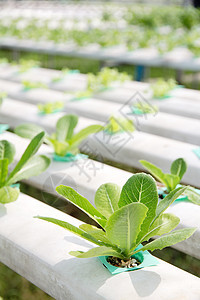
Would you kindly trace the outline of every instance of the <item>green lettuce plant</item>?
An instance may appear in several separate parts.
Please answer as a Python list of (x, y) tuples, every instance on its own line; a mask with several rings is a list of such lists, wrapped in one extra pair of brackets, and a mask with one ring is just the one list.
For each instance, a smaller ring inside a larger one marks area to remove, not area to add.
[(26, 72), (32, 68), (38, 66), (40, 66), (40, 62), (32, 59), (20, 59), (19, 64), (19, 72), (22, 73)]
[(3, 91), (0, 91), (0, 107), (3, 101), (7, 96), (7, 93)]
[(107, 125), (105, 127), (105, 131), (109, 133), (114, 134), (126, 131), (131, 132), (132, 132), (136, 129), (135, 128), (134, 124), (132, 120), (126, 118), (120, 117), (111, 116), (110, 118), (109, 116), (109, 121)]
[(118, 82), (122, 83), (128, 80), (130, 80), (130, 76), (126, 73), (124, 72), (120, 72), (116, 69), (113, 69), (106, 67), (99, 72), (95, 75), (96, 74), (89, 73), (87, 76), (87, 86), (85, 90), (83, 91), (76, 92), (75, 95), (77, 98), (80, 97), (89, 97), (96, 93), (100, 92), (105, 89), (110, 87), (114, 82)]
[(62, 110), (64, 106), (64, 102), (60, 101), (55, 101), (57, 102), (52, 102), (44, 104), (38, 104), (37, 106), (40, 113), (49, 114), (54, 113), (54, 112)]
[[(71, 251), (70, 254), (79, 258), (85, 258), (103, 256), (113, 256), (127, 261), (135, 254), (141, 251), (160, 249), (171, 246), (188, 238), (194, 233), (195, 228), (188, 228), (172, 231), (180, 222), (179, 218), (174, 215), (169, 213), (164, 212), (187, 187), (177, 189), (171, 192), (165, 199), (158, 202), (158, 198), (157, 187), (154, 179), (149, 175), (143, 173), (139, 173), (132, 176), (125, 184), (122, 189), (117, 185), (112, 183), (102, 184), (96, 192), (94, 201), (96, 208), (85, 198), (70, 187), (61, 185), (56, 188), (57, 192), (80, 209), (96, 222), (96, 226), (85, 224), (80, 225), (79, 228), (69, 223), (52, 218), (38, 216), (37, 218), (56, 224), (93, 243), (98, 246), (86, 252), (80, 251)], [(161, 237), (153, 241), (148, 240), (156, 235)], [(144, 245), (139, 249), (135, 249), (144, 242), (148, 242)]]
[[(175, 190), (177, 186), (180, 182), (187, 169), (187, 165), (184, 159), (183, 158), (179, 158), (172, 162), (170, 170), (170, 173), (165, 173), (159, 168), (153, 164), (149, 162), (144, 160), (140, 160), (140, 162), (150, 173), (153, 176), (166, 187), (166, 192), (169, 193)], [(197, 193), (194, 188), (190, 187), (188, 187), (184, 192), (184, 193), (188, 198), (190, 201), (196, 204), (200, 205), (200, 194)]]
[(158, 107), (154, 105), (151, 105), (147, 103), (143, 102), (138, 102), (134, 104), (133, 109), (136, 109), (137, 111), (142, 113), (143, 114), (154, 113), (158, 112)]
[(23, 80), (22, 83), (24, 89), (26, 90), (38, 88), (47, 88), (47, 87), (44, 83), (40, 82), (34, 82), (26, 80)]
[(153, 92), (153, 96), (156, 98), (159, 98), (167, 96), (167, 95), (170, 91), (176, 87), (176, 81), (173, 79), (165, 80), (161, 78), (154, 82), (156, 83), (151, 84), (151, 88)]
[[(80, 153), (78, 148), (82, 141), (86, 139), (90, 135), (99, 131), (103, 129), (103, 126), (99, 125), (91, 125), (81, 130), (75, 135), (74, 130), (77, 125), (78, 121), (78, 116), (69, 114), (62, 117), (57, 121), (56, 125), (56, 129), (54, 133), (50, 136), (46, 133), (45, 137), (45, 141), (52, 146), (53, 146), (55, 154), (59, 156), (64, 156), (69, 153), (74, 154)], [(23, 124), (15, 127), (15, 133), (22, 137), (27, 138), (32, 138), (39, 132), (44, 129), (34, 124)]]
[(15, 148), (13, 144), (5, 140), (0, 140), (0, 203), (4, 204), (15, 201), (18, 197), (20, 190), (16, 187), (12, 185), (17, 182), (26, 179), (30, 177), (38, 175), (47, 169), (50, 163), (50, 159), (44, 155), (35, 155), (42, 143), (44, 138), (45, 133), (41, 131), (38, 135), (33, 138), (22, 155), (21, 158), (12, 171), (9, 172), (9, 168), (14, 159), (15, 153)]

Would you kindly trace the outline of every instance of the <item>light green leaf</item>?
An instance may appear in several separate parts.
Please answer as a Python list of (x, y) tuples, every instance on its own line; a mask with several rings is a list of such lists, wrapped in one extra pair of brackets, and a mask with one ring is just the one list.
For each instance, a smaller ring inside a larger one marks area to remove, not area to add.
[(174, 215), (172, 214), (167, 213), (165, 214), (161, 214), (152, 224), (149, 229), (149, 232), (143, 237), (141, 242), (146, 241), (147, 241), (152, 237), (156, 235), (160, 236), (169, 232), (175, 228), (176, 228), (180, 221), (180, 219)]
[(138, 250), (133, 253), (136, 253), (140, 251), (143, 251), (148, 250), (153, 251), (157, 249), (162, 250), (163, 248), (171, 246), (185, 240), (191, 236), (196, 230), (196, 228), (183, 228), (185, 229), (176, 230), (147, 244), (139, 250)]
[(9, 183), (12, 179), (22, 168), (28, 161), (38, 150), (43, 142), (44, 137), (45, 133), (46, 132), (41, 132), (31, 140), (31, 141), (24, 152), (21, 158), (17, 164), (14, 169), (10, 174), (8, 178), (7, 183), (9, 186)]
[(111, 242), (111, 243), (116, 245), (128, 256), (129, 250), (135, 247), (137, 238), (140, 231), (141, 225), (147, 213), (148, 209), (144, 204), (140, 203), (132, 203), (125, 206), (114, 212), (108, 220), (105, 228), (107, 237)]
[(56, 137), (57, 141), (62, 142), (68, 141), (72, 136), (75, 128), (78, 122), (78, 116), (69, 114), (62, 117), (57, 121), (56, 128)]
[(41, 132), (45, 130), (41, 127), (37, 125), (33, 124), (29, 124), (31, 123), (27, 124), (22, 124), (18, 126), (14, 129), (14, 132), (19, 136), (24, 138), (33, 139), (33, 137), (34, 137)]
[(96, 240), (101, 241), (107, 244), (111, 244), (109, 240), (107, 239), (105, 231), (103, 231), (103, 230), (89, 224), (83, 224), (78, 227), (88, 233), (96, 239)]
[(179, 176), (180, 180), (181, 180), (187, 169), (187, 165), (184, 159), (182, 158), (178, 158), (180, 159), (177, 159), (172, 163), (171, 168), (171, 174)]
[(117, 210), (119, 207), (118, 208), (118, 203), (120, 196), (121, 188), (116, 184), (111, 183), (107, 183), (101, 185), (96, 192), (95, 197), (95, 205), (98, 211), (103, 214), (106, 218), (109, 218), (113, 212)]
[(13, 160), (15, 155), (15, 148), (13, 144), (5, 140), (1, 140), (0, 143), (0, 159), (8, 159), (8, 163), (10, 164)]
[(57, 140), (50, 137), (48, 139), (51, 143), (54, 149), (54, 151), (57, 155), (61, 156), (65, 156), (69, 150), (69, 145), (68, 143), (64, 141), (65, 142), (61, 142)]
[(73, 251), (69, 252), (69, 254), (78, 258), (87, 258), (103, 256), (112, 256), (117, 257), (123, 259), (123, 257), (120, 253), (116, 251), (111, 248), (103, 246), (99, 247), (96, 247), (91, 249), (86, 252), (80, 251)]
[(158, 201), (158, 196), (157, 187), (155, 181), (152, 177), (152, 176), (142, 173), (138, 174), (136, 174), (131, 177), (126, 183), (123, 187), (118, 205), (121, 207), (128, 204), (132, 202), (137, 202), (145, 204), (148, 209), (147, 215), (141, 227), (141, 231), (137, 239), (141, 239), (144, 234), (146, 234), (150, 224), (154, 218), (156, 213), (156, 209)]
[(200, 205), (200, 194), (196, 192), (194, 188), (189, 187), (184, 193), (185, 193), (185, 194), (191, 202), (197, 205)]
[(174, 190), (179, 183), (180, 181), (180, 177), (176, 175), (170, 174), (166, 174), (164, 175), (165, 181), (165, 185), (166, 185), (169, 192)]
[(64, 197), (69, 201), (75, 205), (83, 211), (89, 216), (93, 219), (99, 224), (103, 227), (104, 227), (106, 223), (106, 219), (90, 202), (85, 198), (79, 194), (73, 189), (70, 187), (62, 185), (61, 185), (57, 187), (56, 190), (60, 195)]
[(1, 188), (0, 189), (0, 203), (4, 204), (16, 201), (19, 195), (20, 191), (18, 188), (14, 188), (9, 186), (5, 186)]
[(33, 218), (37, 218), (43, 220), (44, 220), (57, 225), (64, 228), (85, 239), (93, 243), (102, 246), (100, 245), (104, 245), (103, 243), (98, 241), (89, 234), (85, 232), (79, 228), (67, 222), (52, 218), (46, 217), (37, 216)]
[(72, 145), (76, 145), (78, 147), (79, 144), (90, 135), (96, 133), (104, 128), (102, 127), (104, 126), (98, 125), (91, 125), (83, 129), (76, 134), (70, 139), (69, 144)]
[(8, 160), (6, 157), (5, 159), (1, 159), (0, 162), (0, 186), (1, 188), (4, 184), (6, 180), (8, 172)]
[(31, 177), (36, 176), (43, 172), (47, 169), (50, 164), (51, 160), (46, 156), (42, 155), (36, 155), (38, 156), (34, 156), (28, 160), (28, 161), (12, 178), (9, 182), (9, 184), (12, 184), (18, 181), (19, 181), (30, 178)]
[(139, 162), (153, 175), (156, 179), (164, 184), (165, 184), (165, 180), (164, 175), (165, 175), (160, 168), (157, 167), (153, 164), (149, 162), (144, 160), (140, 160)]
[(188, 187), (179, 187), (171, 192), (164, 198), (160, 201), (157, 207), (156, 212), (156, 216), (154, 220), (158, 217), (173, 203), (180, 195), (184, 193), (187, 188)]

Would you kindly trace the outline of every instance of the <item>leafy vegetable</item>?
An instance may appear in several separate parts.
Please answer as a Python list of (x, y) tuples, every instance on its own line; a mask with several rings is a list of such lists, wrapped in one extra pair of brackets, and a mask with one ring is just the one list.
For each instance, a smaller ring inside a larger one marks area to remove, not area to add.
[(160, 79), (156, 80), (158, 81), (156, 82), (151, 85), (151, 89), (153, 90), (153, 96), (156, 98), (161, 98), (168, 95), (169, 92), (176, 87), (176, 81), (174, 79), (170, 79), (166, 81), (165, 80), (160, 78)]
[[(80, 251), (71, 251), (70, 254), (80, 258), (84, 258), (102, 256), (112, 256), (120, 258), (126, 261), (132, 256), (140, 251), (160, 249), (173, 245), (190, 237), (196, 229), (194, 228), (187, 228), (170, 232), (177, 226), (180, 221), (178, 217), (168, 213), (163, 213), (168, 206), (163, 207), (159, 209), (157, 189), (154, 179), (149, 175), (143, 173), (139, 173), (132, 176), (123, 187), (121, 193), (118, 185), (111, 183), (101, 185), (97, 191), (95, 197), (95, 202), (96, 208), (85, 198), (80, 195), (70, 187), (61, 185), (56, 188), (57, 192), (69, 201), (77, 206), (92, 218), (101, 228), (87, 224), (82, 224), (78, 228), (66, 222), (51, 218), (38, 216), (37, 218), (56, 224), (99, 246), (86, 252)], [(160, 238), (143, 246), (139, 250), (135, 250), (138, 245), (149, 240), (154, 235), (162, 236)], [(179, 194), (177, 188), (177, 193), (171, 192), (168, 196), (172, 202), (177, 198), (174, 196)]]
[(125, 131), (132, 132), (135, 130), (134, 124), (132, 120), (126, 118), (111, 116), (109, 119), (109, 121), (105, 128), (105, 132), (106, 131), (113, 134), (123, 132)]
[(44, 132), (40, 132), (38, 135), (33, 138), (26, 149), (21, 158), (12, 171), (9, 173), (8, 167), (13, 161), (15, 153), (15, 148), (13, 144), (5, 140), (0, 140), (0, 203), (8, 203), (14, 201), (18, 198), (19, 193), (19, 189), (12, 186), (16, 182), (21, 180), (26, 179), (32, 176), (36, 176), (46, 170), (50, 163), (50, 159), (43, 155), (35, 155), (42, 143), (44, 138)]
[(156, 113), (158, 111), (158, 107), (156, 106), (154, 106), (144, 102), (138, 102), (134, 104), (133, 109), (135, 109), (135, 108), (140, 112), (144, 114), (152, 113)]
[(38, 107), (39, 112), (46, 114), (50, 114), (55, 112), (58, 111), (62, 110), (64, 106), (64, 103), (61, 101), (55, 101), (57, 102), (52, 102), (44, 104), (39, 104), (37, 105)]
[[(56, 154), (60, 156), (64, 156), (68, 153), (75, 154), (79, 153), (78, 147), (82, 141), (90, 135), (99, 131), (104, 128), (100, 125), (91, 125), (81, 130), (75, 135), (74, 130), (78, 122), (78, 117), (75, 115), (70, 115), (70, 114), (62, 117), (57, 121), (56, 126), (56, 131), (51, 136), (45, 135), (45, 140), (52, 145)], [(36, 125), (32, 124), (23, 124), (15, 127), (15, 133), (22, 137), (27, 138), (32, 138), (39, 132), (43, 130), (42, 128)]]
[(96, 75), (89, 73), (87, 76), (87, 86), (85, 90), (83, 91), (76, 92), (75, 95), (77, 98), (84, 97), (89, 97), (96, 93), (100, 92), (107, 88), (108, 88), (114, 84), (112, 83), (122, 83), (128, 80), (130, 80), (130, 76), (124, 72), (120, 73), (117, 69), (113, 69), (105, 67)]
[(162, 172), (162, 170), (151, 163), (144, 160), (140, 160), (140, 162), (155, 178), (161, 182), (167, 187), (167, 191), (169, 192), (175, 189), (176, 187), (180, 182), (183, 176), (187, 169), (187, 165), (184, 159), (183, 158), (179, 158), (174, 161), (171, 166), (171, 174), (165, 173)]
[(26, 80), (23, 80), (22, 83), (25, 90), (33, 89), (38, 88), (47, 88), (47, 87), (44, 83), (40, 82), (34, 82)]

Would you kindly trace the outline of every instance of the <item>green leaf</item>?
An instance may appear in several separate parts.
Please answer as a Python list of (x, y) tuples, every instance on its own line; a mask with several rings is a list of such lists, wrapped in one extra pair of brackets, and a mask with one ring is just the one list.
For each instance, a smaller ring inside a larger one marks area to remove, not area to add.
[(128, 256), (130, 249), (135, 248), (137, 238), (140, 231), (141, 225), (147, 213), (148, 209), (144, 204), (140, 203), (132, 203), (125, 206), (114, 212), (108, 220), (105, 228), (107, 237), (111, 242), (113, 244), (117, 245), (124, 253), (124, 254)]
[(95, 205), (98, 211), (103, 214), (106, 218), (109, 218), (113, 212), (117, 210), (119, 207), (118, 208), (118, 203), (120, 196), (121, 188), (116, 184), (111, 183), (107, 183), (101, 185), (96, 192), (95, 197)]
[(176, 228), (180, 221), (180, 219), (174, 215), (169, 213), (165, 213), (167, 214), (161, 214), (152, 224), (149, 229), (149, 231), (143, 238), (141, 242), (146, 241), (147, 241), (152, 237), (156, 235), (160, 236), (169, 232), (175, 228)]
[(153, 251), (157, 249), (161, 250), (166, 247), (168, 247), (185, 240), (191, 236), (196, 230), (196, 228), (183, 228), (185, 229), (176, 230), (147, 244), (141, 248), (141, 249), (134, 252), (135, 253), (142, 251), (148, 250)]
[(184, 159), (182, 158), (178, 158), (180, 159), (177, 159), (172, 163), (171, 168), (171, 174), (179, 176), (180, 180), (181, 180), (187, 169), (187, 165)]
[(56, 128), (56, 140), (60, 142), (64, 142), (70, 140), (72, 136), (75, 128), (78, 122), (78, 116), (69, 114), (62, 117), (57, 121)]
[(69, 144), (66, 142), (60, 142), (57, 140), (50, 137), (48, 137), (48, 139), (51, 143), (54, 149), (54, 151), (57, 155), (61, 156), (65, 156), (69, 150)]
[(158, 201), (158, 197), (157, 188), (155, 181), (151, 176), (143, 173), (139, 173), (141, 174), (136, 174), (131, 177), (125, 184), (123, 187), (118, 205), (121, 207), (128, 204), (132, 202), (137, 202), (145, 204), (148, 209), (147, 215), (141, 227), (141, 231), (138, 237), (138, 239), (142, 239), (141, 238), (148, 230), (150, 224), (154, 218), (156, 213), (156, 209)]
[(13, 161), (15, 154), (15, 148), (13, 144), (5, 140), (1, 140), (0, 143), (0, 159), (8, 159), (8, 164), (9, 164)]
[(200, 205), (200, 194), (196, 192), (194, 188), (189, 187), (185, 192), (185, 194), (188, 198), (188, 200), (189, 200), (193, 203), (197, 205)]
[(123, 259), (123, 255), (122, 255), (116, 251), (115, 251), (111, 248), (103, 246), (99, 247), (96, 247), (91, 249), (86, 252), (80, 251), (73, 251), (69, 252), (69, 254), (78, 258), (87, 258), (103, 256), (112, 256), (117, 257)]
[(76, 145), (78, 147), (79, 144), (90, 135), (96, 133), (104, 128), (102, 127), (104, 126), (98, 125), (91, 125), (83, 129), (76, 134), (69, 140), (69, 144), (72, 145)]
[(164, 198), (160, 201), (157, 207), (156, 212), (156, 216), (154, 220), (158, 217), (173, 203), (180, 195), (184, 193), (187, 188), (188, 187), (179, 187), (171, 192)]
[(16, 201), (19, 195), (20, 191), (18, 188), (8, 187), (10, 186), (5, 186), (1, 188), (0, 189), (0, 203), (4, 204)]
[(176, 175), (170, 174), (165, 174), (164, 176), (165, 180), (165, 184), (167, 187), (167, 189), (169, 192), (174, 190), (179, 183), (180, 183), (180, 177)]
[(33, 124), (29, 124), (31, 123), (27, 124), (22, 124), (18, 126), (14, 129), (14, 132), (19, 136), (25, 138), (32, 139), (38, 134), (43, 131), (45, 130), (41, 127), (37, 125)]
[(89, 224), (83, 224), (78, 227), (88, 233), (96, 239), (96, 240), (101, 241), (107, 244), (110, 244), (111, 245), (110, 241), (107, 239), (105, 231), (103, 231), (103, 230)]
[(10, 174), (8, 178), (7, 183), (9, 186), (9, 183), (12, 179), (22, 168), (28, 161), (38, 150), (43, 142), (44, 137), (45, 133), (46, 132), (41, 132), (31, 140), (31, 141), (24, 152), (21, 158), (17, 164), (14, 169)]
[(1, 188), (4, 184), (6, 180), (8, 172), (8, 160), (6, 157), (5, 159), (1, 159), (0, 162), (0, 186)]
[(47, 156), (41, 155), (36, 155), (38, 156), (34, 156), (28, 160), (28, 162), (14, 175), (10, 181), (9, 179), (9, 184), (12, 184), (18, 181), (19, 181), (30, 178), (31, 177), (36, 176), (43, 172), (47, 169), (50, 164), (51, 160)]
[(105, 245), (101, 242), (99, 242), (89, 234), (85, 232), (79, 228), (67, 222), (52, 218), (46, 217), (37, 216), (33, 218), (37, 218), (43, 220), (44, 220), (57, 225), (64, 228), (85, 239), (93, 243), (102, 246), (100, 245)]
[(83, 211), (89, 216), (93, 219), (99, 224), (103, 227), (104, 227), (106, 223), (106, 219), (88, 200), (79, 194), (73, 189), (70, 187), (62, 185), (61, 185), (57, 187), (56, 190), (60, 195), (64, 197), (69, 201), (75, 205)]
[(140, 160), (139, 162), (153, 175), (156, 179), (164, 184), (166, 184), (165, 181), (165, 177), (164, 177), (165, 175), (160, 168), (157, 167), (153, 164), (149, 162), (144, 160)]

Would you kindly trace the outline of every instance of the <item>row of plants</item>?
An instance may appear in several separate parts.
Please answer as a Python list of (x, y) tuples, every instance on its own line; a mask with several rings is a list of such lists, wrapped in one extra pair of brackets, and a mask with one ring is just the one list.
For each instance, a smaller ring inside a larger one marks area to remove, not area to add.
[[(124, 83), (131, 80), (131, 76), (130, 76), (125, 72), (119, 72), (116, 68), (112, 68), (104, 67), (96, 75), (92, 73), (87, 73), (86, 84), (86, 88), (83, 90), (75, 92), (72, 100), (78, 99), (82, 99), (90, 97), (95, 96), (95, 94), (100, 93), (113, 88), (118, 87)], [(174, 79), (165, 80), (161, 78), (158, 78), (144, 91), (145, 95), (148, 99), (151, 98), (161, 99), (170, 97), (170, 93), (176, 88), (179, 87)], [(17, 71), (15, 75), (28, 72), (33, 68), (37, 67), (41, 64), (37, 61), (32, 59), (32, 60), (21, 59), (18, 63), (19, 64), (13, 63), (11, 65), (17, 66)], [(52, 103), (42, 104), (37, 105), (40, 112), (46, 114), (55, 112), (59, 111), (63, 109), (64, 105), (61, 101), (56, 101)], [(61, 81), (65, 81), (69, 78), (68, 76), (79, 73), (79, 70), (72, 70), (67, 68), (63, 68), (58, 76), (52, 79), (52, 81), (48, 84), (55, 84)], [(43, 88), (47, 90), (48, 86), (42, 82), (38, 81), (23, 80), (22, 83), (24, 92), (36, 88)], [(9, 65), (7, 59), (0, 59), (0, 65)], [(147, 103), (146, 109), (143, 104), (143, 113), (147, 113), (151, 111)], [(6, 93), (2, 92), (0, 94), (0, 100), (6, 97)], [(140, 107), (136, 107), (137, 109), (141, 109), (141, 105)], [(154, 106), (154, 111), (158, 110)]]
[[(177, 187), (186, 171), (187, 167), (185, 160), (181, 158), (173, 162), (171, 168), (171, 174), (166, 174), (160, 169), (148, 162), (142, 160), (141, 162), (153, 176), (165, 185), (161, 192), (160, 187), (151, 176), (143, 173), (133, 175), (126, 183), (122, 189), (115, 184), (109, 183), (102, 185), (97, 191), (95, 197), (95, 204), (96, 208), (91, 205), (90, 202), (70, 187), (62, 186), (57, 187), (57, 192), (86, 213), (96, 222), (96, 227), (89, 224), (83, 224), (78, 228), (66, 222), (46, 217), (39, 217), (39, 218), (56, 224), (65, 228), (98, 246), (89, 250), (85, 253), (81, 251), (72, 251), (70, 254), (80, 258), (95, 257), (99, 257), (105, 266), (109, 269), (112, 274), (158, 264), (158, 262), (155, 258), (151, 257), (147, 250), (151, 251), (173, 245), (178, 242), (182, 241), (194, 234), (195, 228), (187, 228), (175, 231), (173, 230), (181, 220), (177, 217), (164, 211), (177, 200), (184, 196), (193, 203), (200, 205), (200, 194), (194, 188), (186, 186)], [(98, 125), (92, 125), (82, 130), (78, 133), (74, 135), (74, 130), (78, 121), (77, 117), (73, 115), (67, 115), (58, 120), (56, 127), (56, 132), (50, 137), (38, 126), (29, 124), (16, 127), (15, 132), (21, 136), (33, 138), (21, 158), (12, 171), (8, 175), (8, 166), (13, 160), (15, 151), (12, 144), (4, 140), (0, 142), (1, 166), (1, 203), (7, 203), (16, 200), (19, 194), (19, 188), (12, 185), (31, 176), (35, 176), (46, 170), (50, 163), (50, 159), (43, 155), (35, 156), (35, 154), (44, 141), (52, 144), (56, 153), (60, 156), (79, 152), (78, 145), (90, 134), (103, 129), (103, 127)], [(155, 236), (162, 236), (154, 241), (148, 240)], [(145, 241), (149, 241), (147, 244), (143, 245)]]
[[(199, 11), (195, 9), (184, 9), (176, 7), (170, 8), (163, 8), (135, 6), (137, 7), (127, 9), (122, 17), (123, 21), (128, 24), (123, 28), (118, 28), (118, 25), (114, 26), (113, 24), (118, 24), (115, 19), (110, 26), (99, 26), (96, 28), (91, 25), (91, 21), (86, 20), (87, 26), (82, 30), (76, 27), (77, 21), (74, 22), (76, 25), (69, 30), (62, 19), (56, 26), (48, 26), (48, 20), (41, 21), (34, 18), (30, 20), (21, 18), (13, 19), (9, 22), (3, 18), (0, 23), (0, 36), (13, 36), (22, 39), (29, 39), (45, 41), (53, 41), (56, 43), (72, 42), (79, 46), (85, 46), (91, 44), (98, 44), (102, 47), (108, 47), (118, 45), (125, 45), (128, 51), (135, 50), (139, 48), (144, 48), (155, 47), (162, 54), (172, 50), (177, 47), (187, 47), (195, 56), (199, 56), (199, 42), (200, 38), (199, 31)], [(109, 14), (113, 17), (112, 10), (111, 13), (104, 11), (104, 19), (109, 19)]]

